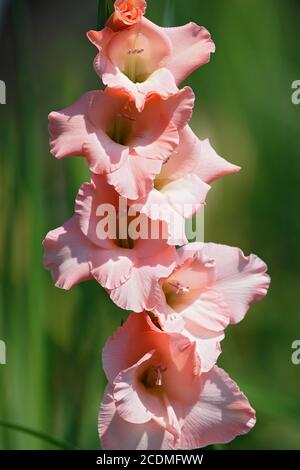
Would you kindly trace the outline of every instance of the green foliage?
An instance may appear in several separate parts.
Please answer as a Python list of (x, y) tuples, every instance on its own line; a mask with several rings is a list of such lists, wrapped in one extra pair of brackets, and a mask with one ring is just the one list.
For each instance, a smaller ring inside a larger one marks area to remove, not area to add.
[(103, 29), (104, 26), (107, 20), (113, 12), (114, 9), (113, 4), (113, 0), (98, 0), (98, 14), (97, 29), (99, 30)]

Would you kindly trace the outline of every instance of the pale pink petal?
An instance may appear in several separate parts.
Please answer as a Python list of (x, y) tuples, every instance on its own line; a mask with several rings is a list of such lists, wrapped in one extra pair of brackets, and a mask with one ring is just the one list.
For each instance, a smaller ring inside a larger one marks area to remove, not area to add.
[(175, 266), (175, 259), (176, 251), (174, 247), (168, 245), (164, 242), (160, 240), (141, 240), (136, 243), (135, 249), (137, 260), (132, 270), (130, 278), (127, 282), (123, 283), (120, 287), (109, 292), (111, 299), (120, 307), (127, 310), (132, 310), (136, 312), (140, 312), (144, 310), (150, 310), (154, 309), (161, 299), (161, 290), (159, 284), (159, 279), (166, 277), (172, 272)]
[(213, 284), (215, 277), (215, 263), (214, 259), (207, 255), (207, 254), (204, 250), (205, 243), (190, 243), (187, 245), (178, 249), (176, 253), (177, 259), (177, 268), (167, 281), (181, 284), (180, 285), (188, 287), (190, 291), (197, 290), (202, 290)]
[[(185, 328), (186, 323), (184, 319), (181, 315), (176, 312), (166, 303), (165, 299), (160, 299), (160, 303), (156, 306), (153, 312), (159, 320), (159, 324), (160, 324), (163, 330), (169, 333), (182, 333)], [(188, 336), (185, 334), (184, 332), (185, 336)]]
[(112, 141), (100, 127), (98, 121), (95, 122), (94, 115), (102, 116), (107, 108), (112, 106), (112, 99), (109, 100), (109, 95), (99, 91), (95, 91), (84, 94), (79, 100), (69, 107), (59, 112), (52, 112), (49, 116), (49, 128), (51, 153), (57, 158), (61, 158), (71, 156), (81, 156), (86, 157), (90, 169), (96, 173), (103, 173), (115, 170), (125, 161), (129, 153), (129, 149)]
[(169, 401), (169, 406), (173, 407), (172, 405), (173, 401), (190, 406), (197, 402), (198, 394), (198, 389), (197, 385), (201, 368), (201, 358), (200, 361), (196, 351), (196, 343), (191, 341), (186, 337), (180, 334), (171, 334), (169, 341), (169, 359), (166, 366), (166, 370), (164, 374), (163, 381), (165, 393)]
[[(112, 384), (117, 376), (121, 371), (129, 368), (135, 364), (141, 357), (154, 348), (154, 335), (157, 334), (161, 336), (163, 333), (157, 329), (150, 319), (146, 312), (136, 314), (134, 313), (130, 314), (125, 322), (117, 331), (113, 336), (109, 338), (103, 350), (103, 366), (107, 377), (110, 383)], [(135, 344), (134, 348), (131, 346)]]
[(119, 168), (122, 164), (126, 163), (129, 153), (128, 147), (119, 144), (113, 141), (99, 128), (96, 133), (91, 134), (88, 139), (84, 142), (82, 149), (83, 149), (83, 154), (86, 158), (91, 172), (98, 174), (102, 174), (109, 173)]
[(104, 91), (100, 90), (95, 93), (91, 101), (88, 112), (90, 121), (91, 121), (96, 129), (102, 129), (106, 131), (109, 131), (114, 120), (117, 114), (129, 107), (135, 109), (133, 98), (127, 90), (110, 89), (106, 88)]
[(240, 170), (239, 167), (228, 162), (218, 155), (211, 146), (208, 139), (201, 141), (194, 133), (189, 126), (185, 126), (179, 133), (179, 145), (175, 151), (163, 166), (162, 171), (158, 178), (158, 183), (172, 180), (176, 180), (192, 173), (198, 176), (204, 182), (209, 183), (222, 176), (230, 173), (234, 173)]
[(195, 96), (192, 89), (186, 86), (175, 94), (172, 94), (169, 98), (165, 100), (166, 105), (170, 118), (177, 128), (180, 129), (184, 128), (188, 123), (192, 115), (195, 100)]
[(209, 371), (216, 363), (221, 353), (221, 347), (220, 343), (224, 338), (224, 332), (209, 331), (205, 328), (202, 328), (200, 324), (196, 324), (195, 322), (189, 322), (191, 321), (185, 317), (185, 328), (180, 332), (187, 336), (190, 340), (196, 342), (196, 350), (198, 355), (200, 359), (201, 369), (200, 367), (201, 373)]
[(168, 232), (168, 241), (170, 244), (181, 245), (187, 243), (185, 232), (185, 219), (189, 219), (194, 213), (204, 206), (207, 194), (210, 188), (207, 184), (203, 182), (195, 175), (187, 175), (186, 177), (157, 186), (153, 190), (149, 192), (146, 198), (137, 199), (137, 206), (141, 205), (140, 211), (148, 216), (152, 220), (160, 220), (166, 224)]
[(117, 170), (111, 173), (106, 177), (110, 185), (114, 186), (115, 190), (121, 195), (127, 198), (134, 200), (147, 194), (153, 186), (153, 182), (156, 176), (160, 171), (163, 163), (159, 160), (150, 160), (150, 159), (135, 155), (130, 155), (126, 162)]
[[(142, 115), (138, 122), (140, 125), (136, 131), (134, 140), (131, 142), (137, 157), (142, 157), (161, 161), (161, 164), (167, 160), (177, 146), (179, 141), (178, 130), (174, 124), (166, 119), (164, 121), (163, 125), (160, 124), (160, 118), (154, 119), (154, 116), (147, 116), (148, 120), (142, 119)], [(150, 126), (146, 122), (151, 123), (156, 123)]]
[[(154, 178), (161, 170), (162, 161), (168, 158), (178, 143), (178, 131), (170, 120), (181, 114), (181, 108), (189, 92), (177, 93), (177, 98), (173, 97), (164, 100), (158, 95), (153, 95), (147, 99), (144, 111), (139, 114), (127, 92), (111, 89), (103, 93), (99, 92), (90, 108), (90, 119), (99, 130), (104, 126), (109, 131), (116, 119), (123, 119), (130, 127), (127, 145), (131, 150), (130, 156), (127, 152), (116, 171), (111, 166), (108, 178), (109, 183), (113, 185), (121, 195), (134, 199), (144, 195), (152, 188)], [(159, 117), (154, 120), (152, 114), (156, 105)], [(114, 148), (119, 146), (106, 136)], [(93, 155), (90, 150), (89, 156)], [(98, 155), (96, 148), (96, 156)]]
[(179, 142), (178, 130), (186, 125), (191, 117), (194, 103), (194, 95), (190, 87), (186, 87), (176, 93), (164, 99), (155, 92), (147, 98), (143, 112), (139, 115), (133, 130), (133, 135), (130, 143), (138, 155), (150, 158), (162, 159), (164, 162), (176, 148)]
[[(230, 322), (230, 311), (227, 304), (224, 300), (223, 295), (211, 289), (200, 293), (193, 303), (189, 305), (181, 311), (181, 315), (191, 323), (196, 329), (197, 325), (208, 330), (216, 332), (222, 332), (227, 327)], [(190, 332), (194, 331), (191, 327)]]
[(137, 201), (130, 201), (130, 203), (132, 210), (139, 211), (147, 216), (152, 222), (161, 221), (163, 224), (163, 233), (167, 232), (167, 237), (169, 245), (183, 245), (188, 242), (185, 233), (185, 219), (177, 209), (171, 205), (166, 195), (154, 188), (150, 191), (146, 197), (138, 199)]
[(121, 418), (131, 423), (139, 424), (148, 422), (153, 418), (165, 421), (165, 407), (160, 395), (153, 393), (152, 394), (142, 385), (140, 377), (144, 368), (156, 361), (155, 356), (155, 352), (151, 351), (143, 356), (131, 367), (120, 372), (114, 381), (113, 394), (118, 412)]
[(101, 52), (109, 43), (111, 41), (115, 34), (110, 27), (106, 27), (99, 31), (91, 30), (86, 33), (87, 37), (90, 42)]
[(195, 172), (204, 182), (210, 183), (219, 178), (227, 174), (235, 173), (240, 171), (240, 167), (229, 162), (223, 158), (219, 156), (210, 144), (209, 139), (204, 139), (206, 140), (200, 141), (201, 148), (200, 149), (200, 158), (196, 167), (195, 168)]
[(169, 181), (175, 180), (184, 177), (188, 174), (195, 173), (196, 175), (195, 169), (200, 161), (201, 157), (201, 142), (188, 125), (179, 131), (179, 145), (164, 165), (161, 173), (157, 179), (157, 184), (159, 185)]
[[(79, 225), (84, 235), (100, 248), (93, 255), (90, 261), (91, 271), (94, 278), (106, 289), (114, 289), (118, 287), (128, 280), (131, 274), (135, 259), (135, 251), (119, 247), (117, 243), (117, 237), (118, 237), (116, 220), (119, 209), (119, 196), (102, 176), (93, 175), (92, 182), (82, 185), (77, 196), (75, 209)], [(112, 225), (106, 233), (101, 224), (103, 215), (106, 223), (106, 218)]]
[(171, 433), (167, 431), (152, 420), (143, 424), (132, 424), (125, 421), (118, 415), (112, 393), (112, 387), (108, 385), (105, 391), (103, 400), (101, 405), (99, 417), (99, 434), (103, 448), (109, 450), (155, 450), (159, 449), (166, 450), (172, 450), (174, 439)]
[(113, 223), (113, 230), (106, 234), (99, 223), (100, 219), (100, 213), (102, 216), (106, 215), (111, 217), (111, 222), (116, 220), (119, 201), (119, 195), (107, 182), (103, 176), (93, 175), (91, 183), (86, 183), (81, 186), (76, 199), (75, 209), (78, 219), (78, 223), (83, 234), (94, 244), (107, 249), (115, 249), (116, 247), (115, 241), (117, 237), (117, 230), (116, 223)]
[(100, 78), (102, 77), (103, 84), (109, 87), (128, 91), (134, 99), (137, 108), (140, 113), (143, 109), (145, 104), (146, 95), (138, 87), (139, 84), (133, 82), (114, 65), (112, 63), (104, 54), (100, 52), (96, 56), (93, 63), (95, 71)]
[(216, 279), (214, 288), (222, 293), (225, 301), (229, 307), (231, 312), (231, 323), (237, 323), (242, 319), (252, 304), (262, 299), (267, 293), (270, 283), (270, 279), (267, 273), (267, 266), (262, 260), (253, 254), (246, 258), (240, 249), (223, 245), (209, 243), (205, 245), (205, 253), (216, 260)]
[(75, 285), (81, 282), (88, 280), (92, 278), (90, 271), (89, 261), (98, 248), (88, 240), (81, 232), (77, 222), (76, 217), (73, 217), (62, 226), (48, 233), (43, 243), (45, 251), (44, 258), (44, 265), (51, 273), (57, 287), (68, 290)]
[(146, 96), (154, 92), (160, 95), (160, 96), (167, 97), (178, 92), (178, 89), (172, 74), (168, 69), (164, 68), (159, 68), (152, 73), (147, 80), (142, 83), (136, 83), (136, 90), (145, 97)]
[(133, 250), (116, 247), (114, 250), (107, 250), (99, 248), (90, 261), (91, 271), (92, 274), (99, 284), (106, 289), (116, 289), (123, 285), (134, 275), (134, 268), (135, 254)]
[(209, 189), (210, 191), (210, 186), (203, 182), (199, 177), (194, 174), (189, 174), (184, 177), (167, 183), (161, 189), (169, 204), (176, 210), (186, 218), (190, 218), (194, 213), (204, 206)]
[(119, 144), (110, 138), (110, 132), (118, 114), (132, 101), (132, 97), (126, 91), (116, 90), (110, 90), (106, 89), (105, 91), (99, 91), (95, 93), (88, 109), (88, 118), (96, 130), (85, 143), (83, 149), (86, 157), (88, 161), (90, 170), (97, 174), (108, 173), (117, 169), (127, 160), (129, 153), (128, 145)]
[(164, 65), (173, 73), (177, 84), (181, 82), (196, 69), (209, 62), (211, 53), (215, 52), (215, 46), (208, 31), (203, 27), (191, 22), (181, 27), (161, 28), (165, 34), (169, 37), (172, 45), (172, 54), (169, 56)]
[(135, 312), (140, 312), (145, 309), (150, 310), (154, 309), (160, 299), (160, 289), (158, 285), (158, 281), (161, 276), (162, 278), (166, 270), (161, 270), (152, 266), (144, 266), (140, 265), (139, 268), (135, 266), (132, 270), (130, 278), (118, 288), (110, 291), (110, 297), (116, 305), (126, 310), (131, 310)]
[(63, 110), (58, 112), (53, 112), (49, 114), (49, 128), (51, 153), (57, 158), (62, 158), (68, 156), (82, 156), (83, 152), (82, 147), (84, 143), (89, 137), (90, 133), (95, 132), (95, 129), (92, 124), (87, 118), (88, 109), (96, 92), (90, 92), (85, 94), (77, 101), (74, 104)]
[(183, 413), (183, 423), (180, 446), (184, 449), (192, 449), (201, 448), (213, 444), (229, 442), (239, 435), (249, 432), (255, 424), (255, 412), (251, 407), (248, 401), (236, 385), (221, 368), (214, 367), (210, 372), (200, 375), (198, 385), (199, 389), (198, 403), (191, 409), (186, 409)]
[(160, 277), (166, 277), (174, 270), (176, 263), (176, 250), (172, 247), (167, 244), (166, 241), (167, 240), (156, 238), (156, 234), (152, 239), (140, 239), (135, 245), (137, 256), (139, 258), (141, 266), (146, 266), (157, 268), (160, 272)]

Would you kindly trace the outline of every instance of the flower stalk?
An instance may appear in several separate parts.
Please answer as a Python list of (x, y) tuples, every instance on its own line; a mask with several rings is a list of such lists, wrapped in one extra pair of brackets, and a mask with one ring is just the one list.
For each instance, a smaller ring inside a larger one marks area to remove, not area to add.
[[(239, 172), (239, 167), (226, 161), (213, 150), (208, 139), (201, 141), (189, 127), (195, 97), (191, 87), (178, 88), (181, 82), (197, 68), (207, 63), (215, 47), (208, 31), (192, 22), (177, 28), (161, 28), (145, 18), (146, 0), (115, 0), (113, 13), (109, 1), (99, 1), (98, 30), (88, 32), (87, 36), (98, 52), (94, 62), (96, 71), (106, 88), (102, 91), (90, 91), (67, 109), (49, 114), (50, 151), (57, 159), (79, 155), (85, 159), (91, 173), (90, 181), (80, 186), (75, 205), (75, 214), (63, 226), (49, 232), (44, 240), (46, 268), (50, 270), (58, 288), (69, 289), (80, 282), (95, 279), (118, 307), (131, 312), (121, 328), (107, 342), (103, 351), (103, 363), (108, 382), (99, 417), (99, 435), (103, 447), (110, 450), (145, 449), (169, 450), (200, 448), (216, 444), (220, 445), (250, 431), (255, 424), (255, 411), (233, 380), (216, 365), (227, 326), (242, 321), (252, 304), (262, 299), (267, 293), (270, 281), (265, 263), (255, 255), (246, 256), (239, 248), (213, 243), (189, 243), (185, 235), (185, 225), (204, 205), (213, 181), (227, 174)], [(125, 201), (124, 209), (120, 210), (120, 201)]]

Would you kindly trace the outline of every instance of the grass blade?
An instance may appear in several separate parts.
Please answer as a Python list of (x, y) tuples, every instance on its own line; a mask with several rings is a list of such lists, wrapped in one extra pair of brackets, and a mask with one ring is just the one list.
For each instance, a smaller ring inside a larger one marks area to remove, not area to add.
[(27, 427), (6, 421), (0, 420), (0, 427), (13, 430), (15, 431), (24, 433), (37, 438), (41, 440), (45, 441), (54, 446), (63, 450), (75, 450), (77, 449), (73, 446), (65, 442), (58, 440), (55, 438), (45, 433), (40, 432)]

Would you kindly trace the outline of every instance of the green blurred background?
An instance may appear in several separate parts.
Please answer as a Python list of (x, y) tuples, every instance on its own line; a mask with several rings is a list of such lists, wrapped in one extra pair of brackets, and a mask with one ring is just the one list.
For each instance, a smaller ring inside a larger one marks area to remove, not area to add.
[[(95, 51), (85, 37), (85, 32), (97, 25), (97, 0), (29, 0), (1, 0), (0, 78), (7, 84), (7, 105), (0, 105), (0, 153), (1, 161), (0, 184), (0, 337), (7, 345), (7, 365), (0, 365), (0, 449), (55, 449), (54, 443), (3, 426), (3, 421), (34, 429), (81, 449), (98, 449), (97, 413), (105, 382), (101, 366), (101, 351), (105, 341), (127, 315), (115, 308), (95, 281), (80, 285), (67, 292), (56, 289), (42, 265), (42, 240), (47, 231), (60, 225), (72, 215), (75, 195), (80, 184), (88, 178), (85, 162), (80, 159), (55, 160), (48, 152), (47, 113), (67, 106), (85, 92), (99, 87), (100, 83), (91, 66)], [(300, 279), (300, 221), (299, 212), (300, 190), (300, 107), (291, 103), (291, 82), (300, 78), (299, 33), (300, 2), (295, 0), (176, 0), (170, 1), (148, 0), (148, 17), (159, 24), (178, 25), (192, 20), (207, 27), (216, 41), (217, 51), (210, 64), (197, 71), (185, 82), (193, 87), (197, 97), (192, 126), (201, 138), (209, 137), (217, 152), (243, 168), (241, 173), (225, 177), (213, 185), (205, 212), (206, 240), (240, 246), (247, 254), (253, 252), (261, 256), (269, 265), (272, 283), (268, 298), (253, 307), (244, 321), (227, 332), (220, 363), (244, 391), (257, 411), (257, 426), (247, 436), (239, 438), (224, 448), (241, 449), (300, 449), (300, 368), (291, 363), (291, 343), (300, 337), (299, 283)]]

